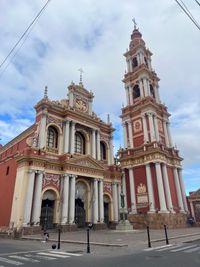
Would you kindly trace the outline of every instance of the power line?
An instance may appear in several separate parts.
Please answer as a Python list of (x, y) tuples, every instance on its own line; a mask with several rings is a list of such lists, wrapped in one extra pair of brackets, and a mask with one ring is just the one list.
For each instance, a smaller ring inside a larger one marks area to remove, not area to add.
[(184, 12), (190, 19), (200, 31), (200, 26), (196, 20), (194, 18), (191, 13), (186, 6), (186, 8), (183, 7), (187, 5), (184, 4), (184, 6), (180, 5), (182, 4), (177, 1), (179, 0), (175, 0), (176, 2)]
[(200, 2), (199, 2), (196, 0), (195, 1), (200, 7)]
[(31, 23), (30, 24), (25, 31), (21, 36), (19, 39), (13, 47), (5, 58), (0, 65), (0, 69), (3, 66), (10, 56), (14, 51), (21, 41), (25, 36), (31, 28), (36, 21), (40, 16), (47, 6), (51, 0), (48, 0), (46, 3), (38, 13)]

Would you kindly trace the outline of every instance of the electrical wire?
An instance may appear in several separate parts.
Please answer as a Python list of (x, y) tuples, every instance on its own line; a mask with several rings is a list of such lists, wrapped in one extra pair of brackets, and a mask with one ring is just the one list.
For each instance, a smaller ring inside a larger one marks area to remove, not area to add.
[(40, 16), (42, 13), (44, 11), (51, 0), (48, 0), (46, 3), (38, 13), (31, 23), (30, 24), (25, 31), (21, 36), (14, 46), (13, 47), (5, 58), (0, 65), (0, 69), (2, 67), (11, 55), (22, 40), (29, 31), (34, 24)]
[(200, 2), (196, 0), (195, 1), (200, 7)]
[(176, 2), (184, 12), (190, 19), (196, 27), (200, 30), (200, 26), (197, 21), (196, 21), (192, 15), (189, 15), (192, 13), (187, 11), (189, 9), (185, 8), (184, 9), (185, 3), (184, 6), (180, 5), (182, 4), (177, 1), (179, 0), (175, 0)]

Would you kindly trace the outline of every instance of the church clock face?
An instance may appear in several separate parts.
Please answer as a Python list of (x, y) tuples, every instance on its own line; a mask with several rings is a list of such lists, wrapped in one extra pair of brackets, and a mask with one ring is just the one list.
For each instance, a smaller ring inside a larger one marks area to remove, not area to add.
[(87, 102), (80, 98), (76, 98), (75, 103), (75, 107), (81, 111), (83, 112), (87, 112), (88, 108), (88, 106)]

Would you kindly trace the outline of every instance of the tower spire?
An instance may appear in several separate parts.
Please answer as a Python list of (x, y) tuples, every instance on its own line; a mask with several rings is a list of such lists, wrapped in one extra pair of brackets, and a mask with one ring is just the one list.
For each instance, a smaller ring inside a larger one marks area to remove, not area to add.
[(134, 24), (134, 30), (135, 30), (139, 29), (137, 28), (137, 24), (135, 18), (132, 19), (132, 20)]
[(48, 97), (48, 88), (49, 87), (45, 86), (44, 95), (44, 99), (47, 99)]
[(82, 86), (83, 86), (82, 80), (82, 76), (83, 72), (84, 72), (82, 68), (81, 67), (78, 71), (80, 72), (80, 80), (79, 85)]

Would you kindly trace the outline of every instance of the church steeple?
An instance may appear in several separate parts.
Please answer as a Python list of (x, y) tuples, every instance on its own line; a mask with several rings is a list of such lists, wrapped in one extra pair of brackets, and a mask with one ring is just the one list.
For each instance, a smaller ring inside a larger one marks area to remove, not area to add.
[(159, 95), (158, 84), (159, 79), (156, 74), (152, 69), (151, 60), (152, 53), (146, 47), (144, 40), (142, 39), (142, 35), (138, 29), (135, 23), (134, 29), (131, 35), (131, 42), (130, 40), (129, 48), (124, 55), (126, 59), (127, 65), (127, 71), (124, 77), (124, 81), (127, 95), (126, 99), (127, 101), (127, 105), (133, 105), (137, 101), (143, 98), (147, 97), (151, 97), (156, 101), (154, 102), (160, 103), (160, 99)]
[(179, 155), (178, 150), (173, 147), (171, 137), (169, 123), (169, 114), (165, 105), (161, 103), (159, 95), (159, 78), (152, 68), (151, 61), (152, 53), (147, 49), (141, 33), (134, 20), (134, 27), (128, 49), (124, 55), (127, 63), (127, 69), (123, 80), (126, 92), (126, 104), (122, 109), (122, 121), (124, 137), (124, 149), (120, 149), (119, 153), (119, 157), (122, 169), (124, 172), (124, 179), (127, 185), (123, 190), (127, 190), (127, 206), (130, 210), (133, 221), (137, 221), (138, 217), (134, 218), (134, 214), (138, 213), (155, 214), (155, 216), (150, 218), (152, 224), (157, 225), (157, 213), (183, 213), (187, 210), (184, 192), (181, 188), (183, 184), (181, 174), (181, 162), (182, 158)]

